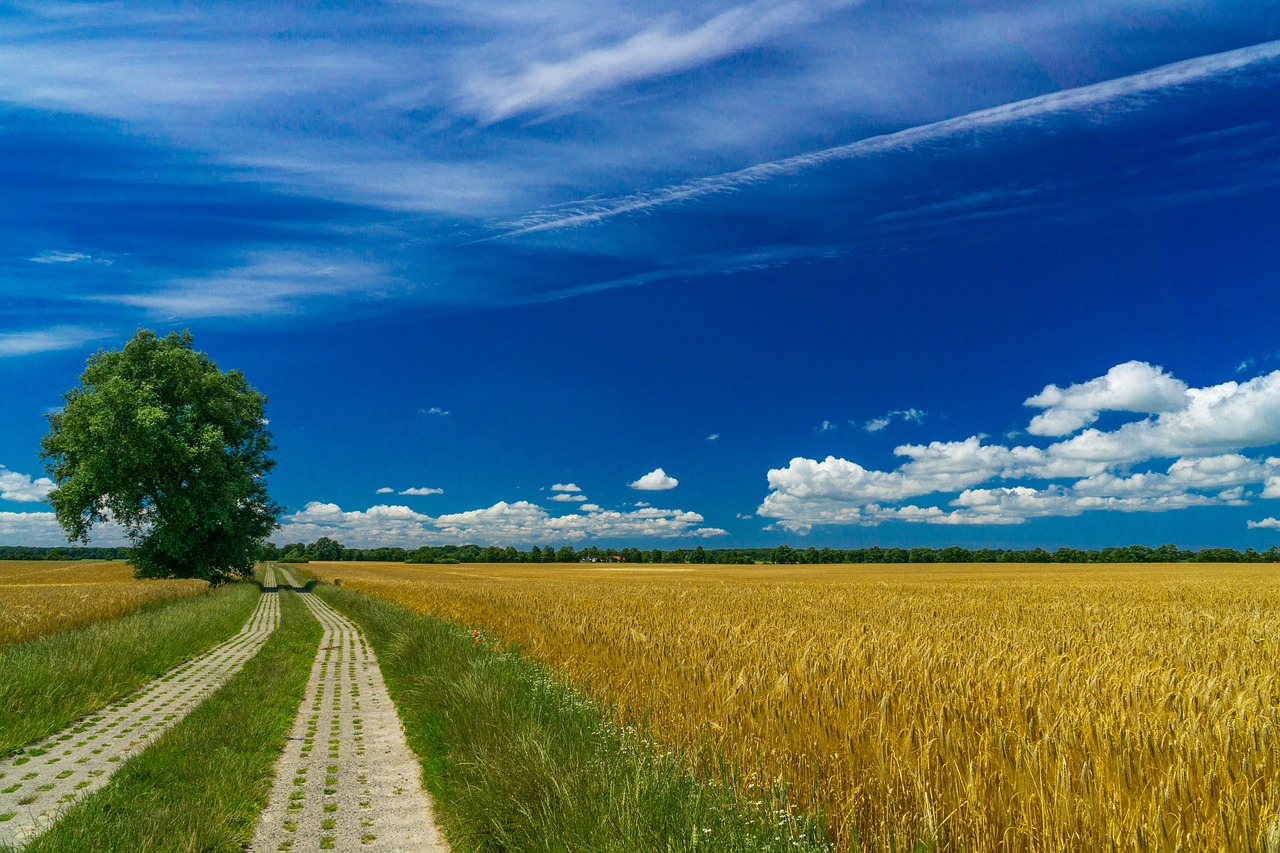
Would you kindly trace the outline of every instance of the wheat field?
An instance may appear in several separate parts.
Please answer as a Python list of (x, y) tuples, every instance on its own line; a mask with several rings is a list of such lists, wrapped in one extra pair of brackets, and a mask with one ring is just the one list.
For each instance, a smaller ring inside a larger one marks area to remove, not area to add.
[(197, 594), (209, 587), (204, 582), (195, 580), (139, 580), (134, 578), (132, 566), (122, 562), (56, 561), (0, 561), (0, 645), (28, 639), (86, 623), (119, 616), (149, 602)]
[(1000, 565), (723, 567), (311, 564), (317, 575), (489, 634), (547, 662), (627, 721), (643, 720), (660, 741), (692, 752), (709, 745), (733, 760), (746, 791), (785, 782), (794, 800), (825, 815), (840, 848), (907, 849), (917, 840), (945, 851), (1280, 851), (1280, 678), (1277, 673), (1280, 626), (1280, 573), (1268, 566), (1194, 564), (1125, 566)]

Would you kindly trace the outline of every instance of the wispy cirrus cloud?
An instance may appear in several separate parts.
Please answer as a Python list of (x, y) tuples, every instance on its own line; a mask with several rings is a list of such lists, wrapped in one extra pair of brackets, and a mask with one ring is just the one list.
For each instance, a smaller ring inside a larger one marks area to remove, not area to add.
[(496, 237), (509, 237), (600, 222), (610, 218), (723, 193), (834, 163), (900, 151), (965, 134), (1038, 121), (1057, 114), (1087, 112), (1103, 107), (1113, 112), (1140, 105), (1149, 96), (1259, 68), (1274, 71), (1280, 56), (1280, 41), (1272, 41), (1250, 47), (1194, 58), (1111, 80), (1025, 99), (813, 152), (759, 164), (746, 168), (609, 199), (565, 205), (534, 213), (503, 225)]
[(900, 420), (904, 422), (918, 424), (922, 423), (927, 413), (914, 407), (904, 410), (894, 410), (876, 418), (871, 419), (862, 424), (862, 428), (868, 432), (878, 432), (886, 428), (895, 420)]
[(15, 357), (80, 348), (90, 342), (108, 337), (111, 333), (102, 329), (71, 325), (65, 325), (19, 332), (0, 333), (0, 357)]
[(306, 302), (320, 298), (357, 295), (368, 299), (386, 295), (396, 286), (384, 268), (375, 263), (347, 255), (325, 256), (299, 251), (277, 250), (252, 254), (242, 265), (210, 273), (201, 277), (181, 278), (150, 291), (113, 295), (89, 295), (87, 300), (142, 308), (155, 317), (166, 319), (269, 316), (293, 311)]
[(515, 73), (498, 77), (480, 76), (465, 83), (465, 101), (484, 121), (495, 122), (521, 114), (563, 110), (588, 97), (616, 87), (697, 67), (760, 43), (850, 3), (764, 0), (727, 9), (696, 25), (683, 27), (678, 20), (668, 19), (611, 44), (597, 46), (568, 57), (553, 61), (536, 61)]
[(86, 252), (54, 250), (49, 250), (28, 258), (31, 262), (41, 264), (96, 264), (106, 266), (110, 266), (113, 262), (109, 259), (97, 257)]

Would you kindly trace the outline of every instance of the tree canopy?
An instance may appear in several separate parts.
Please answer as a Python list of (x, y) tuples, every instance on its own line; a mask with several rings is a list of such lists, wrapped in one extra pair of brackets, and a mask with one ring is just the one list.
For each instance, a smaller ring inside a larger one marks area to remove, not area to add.
[(100, 351), (90, 358), (77, 386), (64, 395), (64, 407), (48, 416), (49, 429), (42, 441), (42, 459), (56, 486), (48, 498), (68, 539), (87, 543), (91, 529), (100, 522), (115, 521), (135, 545), (131, 557), (138, 577), (194, 577), (217, 583), (250, 573), (263, 540), (275, 527), (281, 508), (269, 498), (264, 477), (276, 464), (269, 454), (274, 450), (264, 414), (266, 398), (249, 385), (241, 371), (221, 372), (207, 354), (193, 350), (190, 332), (172, 333), (162, 338), (140, 329), (121, 351)]

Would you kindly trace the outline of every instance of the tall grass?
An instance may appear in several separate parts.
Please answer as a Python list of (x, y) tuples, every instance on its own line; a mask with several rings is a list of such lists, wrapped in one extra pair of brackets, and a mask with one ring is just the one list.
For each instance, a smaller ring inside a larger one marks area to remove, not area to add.
[(243, 625), (261, 593), (257, 584), (239, 583), (196, 597), (150, 605), (123, 617), (100, 622), (0, 648), (0, 755), (7, 755), (26, 744), (60, 730), (77, 719), (146, 684), (184, 660), (231, 636)]
[(771, 802), (743, 803), (728, 785), (697, 782), (677, 755), (646, 740), (641, 733), (618, 728), (598, 709), (541, 666), (513, 652), (499, 650), (454, 625), (431, 619), (358, 593), (322, 585), (314, 591), (357, 622), (370, 639), (414, 750), (425, 759), (427, 784), (454, 851), (592, 851), (596, 853), (634, 853), (638, 851), (800, 851), (825, 849), (821, 841), (809, 837), (810, 826), (784, 808), (781, 814), (767, 810)]
[(956, 851), (1163, 850), (1269, 850), (1280, 831), (1280, 576), (1273, 567), (1218, 565), (1072, 567), (1018, 566), (671, 568), (600, 569), (583, 567), (311, 565), (322, 576), (513, 643), (563, 673), (624, 721), (644, 720), (660, 741), (695, 754), (703, 744), (731, 757), (740, 774), (763, 787), (784, 779), (805, 806), (824, 814), (840, 846), (883, 850), (915, 843)]
[(93, 853), (111, 851), (149, 853), (240, 853), (250, 840), (257, 816), (265, 804), (275, 763), (298, 708), (322, 629), (293, 592), (281, 592), (282, 622), (260, 652), (235, 676), (142, 754), (125, 763), (108, 786), (69, 811), (51, 830), (24, 849), (24, 853)]

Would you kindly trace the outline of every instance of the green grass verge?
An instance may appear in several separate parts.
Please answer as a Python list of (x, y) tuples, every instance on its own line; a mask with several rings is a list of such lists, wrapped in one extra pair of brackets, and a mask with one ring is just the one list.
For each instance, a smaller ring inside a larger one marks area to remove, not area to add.
[(295, 593), (281, 592), (282, 622), (261, 651), (220, 689), (143, 753), (130, 760), (116, 773), (109, 785), (69, 811), (55, 826), (24, 849), (24, 853), (95, 853), (99, 851), (128, 851), (132, 853), (240, 853), (251, 838), (254, 825), (270, 790), (274, 766), (297, 712), (322, 631)]
[(205, 595), (151, 604), (118, 619), (108, 620), (0, 648), (0, 756), (61, 730), (76, 720), (133, 691), (187, 659), (228, 638), (241, 628), (257, 601), (261, 589), (254, 583), (237, 583)]
[(371, 641), (414, 750), (423, 758), (426, 782), (454, 851), (619, 851), (802, 851), (827, 849), (814, 822), (775, 809), (776, 803), (750, 803), (736, 794), (727, 775), (695, 778), (689, 761), (656, 748), (635, 731), (617, 729), (593, 706), (540, 665), (512, 651), (498, 652), (476, 644), (467, 630), (356, 592), (319, 584), (312, 590), (358, 623)]

